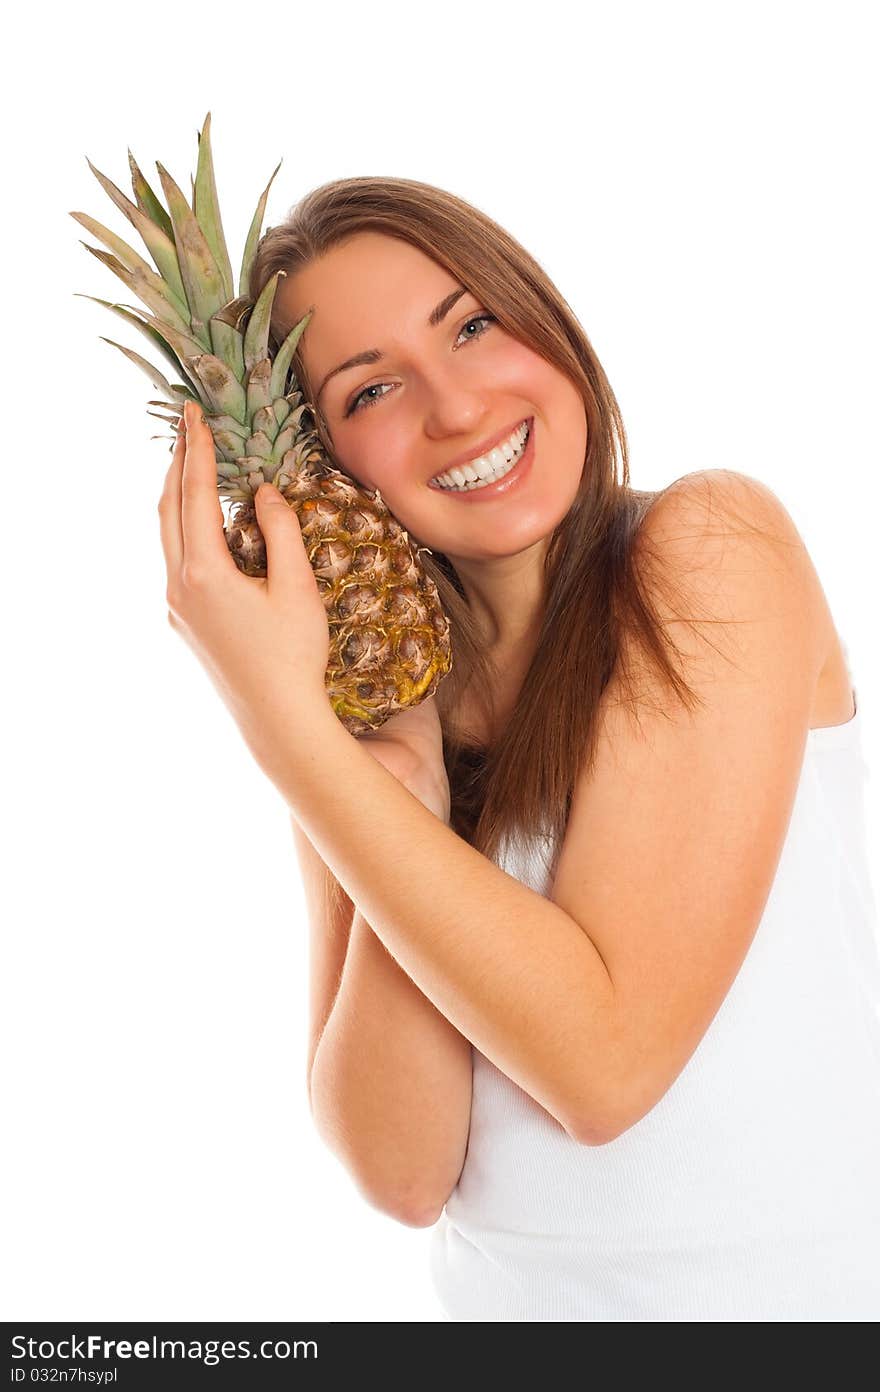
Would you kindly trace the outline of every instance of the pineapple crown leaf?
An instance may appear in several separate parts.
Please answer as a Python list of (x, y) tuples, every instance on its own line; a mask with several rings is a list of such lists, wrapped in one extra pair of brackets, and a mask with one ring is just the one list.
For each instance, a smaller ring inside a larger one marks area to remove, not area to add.
[(149, 266), (146, 261), (123, 240), (99, 222), (84, 213), (74, 211), (69, 214), (90, 233), (104, 243), (129, 272), (138, 276), (159, 295), (165, 299), (170, 307), (183, 323), (189, 326), (189, 313), (187, 304), (178, 297), (164, 279)]
[[(197, 356), (203, 352), (203, 345), (188, 334), (179, 331), (160, 318), (155, 318), (138, 306), (124, 306), (112, 305), (102, 300), (96, 300), (126, 317), (126, 311), (130, 311), (130, 322), (136, 323), (138, 327), (155, 337), (154, 341), (159, 345), (160, 341), (167, 349), (169, 360), (177, 372), (191, 378), (191, 389), (199, 390), (199, 384), (185, 364), (192, 355)], [(82, 296), (93, 299), (97, 297)]]
[(211, 409), (219, 414), (228, 414), (243, 425), (248, 425), (248, 397), (244, 387), (227, 365), (213, 354), (203, 353), (197, 356), (186, 358), (185, 365), (195, 373), (207, 396)]
[(165, 235), (176, 258), (176, 252), (173, 245), (173, 230), (170, 218), (162, 204), (142, 173), (129, 149), (127, 153), (131, 176), (132, 188), (138, 207)]
[(131, 271), (140, 271), (148, 281), (160, 281), (161, 279), (148, 265), (146, 261), (123, 240), (95, 219), (79, 211), (71, 211), (69, 215), (113, 252), (124, 266)]
[(268, 196), (272, 183), (280, 168), (283, 161), (279, 161), (268, 182), (260, 198), (252, 220), (245, 244), (239, 279), (239, 296), (247, 296), (249, 292), (250, 273), (259, 239)]
[(88, 295), (78, 295), (78, 297), (89, 299), (109, 309), (127, 322), (135, 325), (163, 355), (170, 366), (178, 373), (186, 372), (177, 355), (161, 332), (146, 317), (138, 317), (144, 314), (137, 306), (125, 306)]
[(179, 331), (188, 332), (190, 327), (169, 301), (165, 294), (154, 288), (153, 284), (137, 270), (131, 271), (110, 253), (82, 242), (88, 251), (116, 274), (159, 318), (163, 318)]
[(112, 201), (137, 230), (145, 244), (161, 276), (167, 283), (169, 289), (184, 306), (187, 302), (174, 242), (161, 226), (157, 226), (141, 209), (130, 201), (113, 182), (99, 171), (87, 158), (89, 167)]
[(201, 227), (220, 272), (224, 288), (224, 302), (228, 302), (234, 295), (232, 270), (222, 226), (216, 186), (210, 138), (210, 111), (205, 118), (202, 131), (198, 136), (198, 151), (197, 170), (193, 190), (193, 211), (197, 222)]
[(241, 296), (232, 300), (219, 311), (216, 315), (212, 316), (214, 322), (222, 322), (236, 329), (241, 333), (246, 327), (247, 321), (254, 307), (253, 301), (248, 296)]
[(269, 356), (268, 342), (270, 319), (276, 289), (279, 278), (287, 274), (280, 269), (272, 276), (263, 289), (255, 304), (248, 320), (244, 341), (244, 360), (246, 369), (252, 370), (256, 364)]
[(138, 310), (146, 322), (152, 325), (166, 340), (177, 356), (181, 364), (185, 364), (188, 357), (197, 356), (205, 351), (202, 343), (189, 334), (178, 330), (161, 319), (152, 317), (142, 310)]
[(210, 321), (209, 328), (214, 353), (227, 364), (240, 381), (245, 377), (245, 364), (242, 333), (215, 314)]
[(204, 233), (178, 185), (164, 167), (157, 160), (157, 167), (169, 207), (180, 269), (186, 291), (186, 298), (191, 312), (194, 337), (201, 337), (208, 321), (227, 301), (221, 273)]
[[(307, 314), (288, 335), (274, 359), (269, 349), (271, 315), (278, 279), (287, 273), (278, 270), (254, 302), (249, 295), (249, 283), (270, 189), (283, 161), (279, 161), (260, 197), (247, 236), (241, 264), (238, 298), (234, 298), (232, 270), (220, 215), (211, 142), (211, 112), (207, 113), (199, 133), (196, 177), (191, 179), (191, 207), (176, 182), (158, 160), (156, 164), (168, 211), (143, 174), (130, 149), (127, 153), (134, 203), (87, 159), (89, 167), (116, 207), (137, 230), (155, 266), (155, 271), (126, 241), (85, 213), (70, 214), (109, 250), (81, 243), (139, 298), (147, 309), (84, 295), (136, 327), (184, 380), (170, 384), (161, 371), (133, 350), (103, 338), (143, 370), (157, 388), (171, 398), (198, 400), (227, 433), (262, 434), (270, 445), (292, 403), (286, 393), (297, 382), (288, 380), (293, 353), (312, 313)], [(279, 416), (277, 402), (285, 403)]]
[(308, 311), (289, 333), (275, 357), (273, 364), (270, 391), (271, 396), (276, 399), (284, 395), (288, 373), (293, 354), (301, 336), (310, 320), (312, 311)]
[(127, 358), (138, 366), (148, 377), (152, 384), (160, 390), (172, 394), (171, 385), (160, 371), (151, 363), (140, 355), (122, 345), (101, 335), (103, 341), (119, 349)]

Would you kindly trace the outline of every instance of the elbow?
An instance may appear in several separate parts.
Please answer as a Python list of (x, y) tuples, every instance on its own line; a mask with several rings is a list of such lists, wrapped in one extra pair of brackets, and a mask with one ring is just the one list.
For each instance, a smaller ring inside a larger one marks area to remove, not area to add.
[(564, 1127), (568, 1133), (578, 1144), (588, 1146), (603, 1146), (616, 1140), (626, 1132), (634, 1122), (630, 1119), (623, 1118), (619, 1110), (593, 1108), (585, 1119), (583, 1113), (576, 1114), (574, 1122), (567, 1122)]
[(443, 1208), (443, 1202), (427, 1201), (422, 1197), (407, 1194), (390, 1196), (386, 1193), (379, 1194), (360, 1183), (359, 1187), (363, 1196), (372, 1207), (401, 1225), (413, 1228), (426, 1228), (434, 1226), (438, 1220)]
[(625, 1114), (607, 1112), (601, 1120), (594, 1113), (587, 1122), (580, 1120), (573, 1126), (566, 1126), (566, 1130), (579, 1144), (591, 1146), (602, 1146), (617, 1140), (633, 1127), (650, 1108), (645, 1106), (641, 1111)]
[(351, 1176), (362, 1197), (372, 1208), (405, 1227), (426, 1228), (435, 1226), (445, 1205), (446, 1196), (441, 1197), (439, 1187), (427, 1185), (425, 1174), (394, 1178), (387, 1174), (365, 1173), (362, 1167), (349, 1165)]
[(408, 1227), (421, 1228), (433, 1227), (439, 1219), (443, 1206), (438, 1207), (434, 1206), (418, 1209), (402, 1209), (397, 1213), (392, 1215), (400, 1223)]
[(594, 1119), (587, 1124), (579, 1123), (574, 1125), (568, 1124), (565, 1129), (568, 1133), (578, 1144), (586, 1146), (599, 1146), (607, 1144), (616, 1139), (626, 1127), (615, 1130), (606, 1126), (597, 1126)]
[(347, 1135), (332, 1116), (328, 1119), (319, 1111), (314, 1116), (318, 1134), (347, 1171), (356, 1189), (367, 1204), (375, 1210), (405, 1226), (417, 1228), (431, 1227), (437, 1222), (445, 1205), (447, 1194), (454, 1185), (431, 1185), (423, 1160), (414, 1162), (402, 1175), (398, 1165), (394, 1173), (385, 1165), (379, 1169), (375, 1163), (375, 1156), (366, 1157), (361, 1150), (354, 1150)]
[(642, 1078), (629, 1050), (624, 1052), (617, 1040), (610, 1040), (605, 1053), (607, 1074), (600, 1080), (594, 1075), (585, 1086), (582, 1078), (578, 1079), (577, 1097), (569, 1099), (565, 1129), (578, 1144), (589, 1146), (606, 1146), (624, 1135), (654, 1104), (649, 1099), (647, 1081)]

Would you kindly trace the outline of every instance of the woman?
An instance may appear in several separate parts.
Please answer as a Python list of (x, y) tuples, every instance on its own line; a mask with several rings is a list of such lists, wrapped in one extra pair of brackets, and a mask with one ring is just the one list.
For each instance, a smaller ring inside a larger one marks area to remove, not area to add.
[(272, 487), (257, 494), (269, 565), (266, 582), (239, 574), (224, 542), (210, 433), (194, 413), (175, 452), (160, 506), (172, 618), (205, 663), (258, 761), (290, 807), (312, 926), (309, 1096), (317, 1126), (371, 1203), (408, 1225), (432, 1225), (432, 1275), (447, 1317), (463, 1320), (873, 1320), (880, 1317), (880, 968), (864, 836), (859, 723), (846, 658), (815, 569), (788, 512), (770, 490), (744, 474), (710, 469), (681, 477), (653, 496), (631, 489), (620, 410), (585, 332), (539, 265), (487, 216), (450, 194), (412, 180), (359, 178), (319, 187), (262, 239), (250, 284), (254, 298), (278, 269), (273, 345), (312, 309), (294, 368), (335, 462), (383, 500), (420, 545), (450, 620), (455, 664), (435, 697), (358, 740), (346, 733), (326, 700), (327, 622), (294, 514)]

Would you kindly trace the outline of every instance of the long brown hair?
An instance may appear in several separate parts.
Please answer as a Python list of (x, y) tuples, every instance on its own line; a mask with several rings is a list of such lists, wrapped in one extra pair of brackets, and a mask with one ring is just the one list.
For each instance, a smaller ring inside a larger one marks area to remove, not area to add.
[[(597, 709), (602, 692), (617, 669), (627, 704), (636, 702), (635, 667), (623, 662), (623, 652), (645, 655), (665, 687), (689, 709), (702, 702), (677, 669), (678, 650), (663, 626), (644, 579), (650, 561), (652, 581), (658, 581), (657, 558), (638, 545), (640, 521), (657, 496), (630, 488), (626, 436), (618, 403), (585, 330), (546, 273), (528, 252), (486, 214), (451, 193), (419, 181), (387, 177), (356, 177), (331, 181), (311, 191), (262, 237), (252, 266), (249, 293), (255, 299), (277, 270), (293, 274), (346, 238), (363, 230), (379, 231), (412, 244), (458, 278), (505, 330), (563, 372), (579, 388), (586, 410), (588, 440), (579, 491), (569, 511), (551, 535), (544, 562), (545, 604), (538, 642), (510, 720), (490, 748), (470, 742), (456, 726), (455, 713), (464, 690), (482, 706), (491, 724), (494, 671), (478, 639), (474, 617), (453, 565), (443, 553), (422, 551), (420, 558), (436, 585), (451, 626), (453, 668), (436, 693), (452, 801), (451, 826), (491, 859), (505, 838), (545, 834), (560, 850), (577, 778), (594, 763), (597, 738)], [(324, 414), (311, 407), (320, 440), (332, 455), (332, 441)], [(307, 401), (314, 393), (299, 352), (292, 364)], [(269, 345), (276, 351), (291, 326), (274, 317)]]

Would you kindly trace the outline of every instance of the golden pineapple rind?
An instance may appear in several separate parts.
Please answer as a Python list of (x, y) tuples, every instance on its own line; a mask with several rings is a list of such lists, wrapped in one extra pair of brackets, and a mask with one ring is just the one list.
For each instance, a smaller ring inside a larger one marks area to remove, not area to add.
[[(325, 682), (331, 706), (347, 730), (354, 735), (377, 730), (394, 715), (429, 698), (452, 667), (451, 633), (434, 581), (424, 572), (409, 536), (378, 495), (372, 496), (345, 474), (323, 462), (321, 454), (309, 449), (308, 431), (303, 433), (296, 449), (286, 452), (271, 480), (295, 511), (329, 621), (330, 651)], [(252, 500), (236, 503), (226, 529), (227, 543), (239, 569), (251, 577), (265, 577), (267, 569), (266, 549)], [(270, 470), (255, 470), (256, 458), (241, 462), (252, 470), (246, 484), (255, 491)]]

